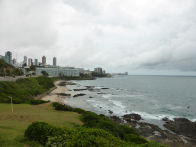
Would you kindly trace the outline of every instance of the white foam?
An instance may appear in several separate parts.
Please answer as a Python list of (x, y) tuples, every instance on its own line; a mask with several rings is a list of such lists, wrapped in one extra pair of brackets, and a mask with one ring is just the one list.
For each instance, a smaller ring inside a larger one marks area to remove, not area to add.
[(192, 122), (196, 122), (196, 117), (195, 119), (191, 119)]
[(161, 120), (166, 117), (171, 120), (174, 120), (172, 119), (176, 118), (176, 116), (165, 114), (152, 114), (145, 112), (141, 112), (133, 111), (130, 113), (135, 113), (141, 115), (142, 118), (147, 119), (157, 120)]
[(111, 102), (115, 105), (116, 105), (118, 109), (120, 108), (123, 109), (126, 107), (121, 103), (123, 102), (112, 100), (108, 100)]
[(93, 88), (96, 89), (101, 89), (105, 87), (97, 86)]
[(111, 98), (113, 96), (110, 94), (105, 94), (101, 96), (104, 98)]

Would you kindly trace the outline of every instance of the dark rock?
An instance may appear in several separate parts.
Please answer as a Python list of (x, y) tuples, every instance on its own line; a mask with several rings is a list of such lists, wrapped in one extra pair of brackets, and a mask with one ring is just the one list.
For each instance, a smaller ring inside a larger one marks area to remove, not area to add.
[(168, 120), (166, 124), (164, 124), (164, 127), (178, 134), (182, 135), (196, 139), (196, 124), (195, 122), (191, 122), (191, 121), (185, 118), (175, 118), (174, 121), (170, 120), (169, 122)]
[(140, 115), (138, 114), (133, 114), (135, 113), (131, 114), (128, 114), (123, 116), (123, 119), (127, 121), (128, 122), (133, 120), (138, 121), (142, 119)]
[(89, 96), (89, 98), (94, 98), (91, 96)]
[(165, 143), (171, 146), (180, 147), (182, 146), (183, 147), (188, 145), (184, 145), (184, 143), (181, 138), (177, 135), (169, 132), (170, 131), (160, 129), (158, 126), (154, 125), (149, 123), (136, 121), (132, 120), (132, 121), (127, 122), (128, 125), (133, 128), (142, 136), (148, 139), (149, 140), (157, 141), (158, 142)]
[(163, 120), (161, 121), (165, 121), (166, 122), (170, 120), (166, 117), (165, 117), (161, 119)]
[(58, 86), (66, 86), (66, 82), (64, 81), (63, 81), (59, 83)]
[(104, 90), (108, 89), (110, 88), (100, 88)]
[(122, 123), (122, 121), (119, 117), (115, 116), (111, 116), (110, 119), (117, 123), (120, 123), (118, 124)]
[(71, 96), (71, 94), (63, 93), (55, 93), (59, 96)]
[(94, 91), (94, 86), (86, 86), (87, 90), (92, 91)]
[(79, 93), (81, 94), (77, 94), (72, 97), (77, 97), (86, 95), (87, 94)]
[(110, 110), (107, 111), (111, 114), (112, 114), (114, 113)]

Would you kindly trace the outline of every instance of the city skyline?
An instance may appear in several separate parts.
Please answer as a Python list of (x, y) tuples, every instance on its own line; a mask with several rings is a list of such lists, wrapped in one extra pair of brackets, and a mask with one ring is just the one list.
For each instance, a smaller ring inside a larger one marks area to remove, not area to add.
[[(0, 57), (3, 58), (4, 58), (5, 61), (9, 64), (14, 64), (18, 63), (16, 64), (22, 64), (20, 65), (27, 64), (25, 65), (29, 66), (33, 65), (38, 66), (40, 62), (41, 64), (46, 65), (54, 65), (54, 58), (55, 58), (56, 62), (55, 60), (56, 65), (54, 66), (57, 66), (57, 57), (55, 57), (52, 58), (52, 63), (47, 63), (47, 57), (45, 56), (42, 56), (40, 59), (36, 57), (35, 58), (29, 57), (25, 55), (24, 57), (23, 55), (23, 60), (19, 61), (14, 57), (13, 56), (13, 52), (9, 51), (7, 51), (3, 54), (4, 53), (0, 53)], [(43, 57), (45, 57), (46, 58), (45, 61), (46, 64), (43, 64), (42, 61)]]
[(196, 0), (176, 0), (172, 1), (168, 0), (143, 0), (139, 1), (135, 0), (131, 1), (127, 0), (122, 1), (116, 0), (112, 1), (108, 0), (83, 0), (79, 1), (75, 0), (72, 1), (62, 0), (42, 2), (37, 0), (22, 1), (18, 2), (13, 0), (2, 0), (0, 3), (0, 36), (1, 40), (0, 45), (0, 53), (9, 50), (18, 54), (14, 55), (18, 61), (21, 61), (25, 55), (29, 57), (41, 59), (42, 55), (46, 55), (48, 63), (52, 64), (54, 56), (58, 58), (58, 65), (63, 66), (67, 66), (82, 67), (88, 69), (93, 69), (93, 67), (102, 67), (106, 69), (110, 72), (123, 72), (127, 71), (131, 74), (171, 74), (196, 75), (196, 20), (195, 12), (196, 10)]

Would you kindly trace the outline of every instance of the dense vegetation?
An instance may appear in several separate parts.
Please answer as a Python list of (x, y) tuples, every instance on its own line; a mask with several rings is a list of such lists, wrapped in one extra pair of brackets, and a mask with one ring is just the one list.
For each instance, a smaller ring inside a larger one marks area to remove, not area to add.
[(91, 128), (102, 129), (123, 140), (129, 142), (133, 142), (139, 144), (147, 143), (147, 142), (144, 138), (140, 137), (136, 131), (129, 127), (124, 125), (120, 125), (114, 122), (107, 117), (103, 115), (98, 115), (95, 113), (88, 111), (83, 110), (79, 108), (74, 108), (57, 103), (53, 103), (53, 105), (55, 108), (55, 110), (59, 110), (76, 112), (82, 114), (81, 119), (83, 123), (83, 127), (87, 128)]
[(53, 103), (53, 105), (56, 110), (76, 112), (81, 114), (81, 119), (83, 123), (83, 126), (78, 128), (72, 129), (59, 128), (55, 127), (43, 122), (35, 122), (30, 125), (25, 132), (25, 137), (32, 141), (37, 141), (43, 145), (46, 145), (50, 147), (54, 146), (79, 147), (84, 147), (91, 146), (100, 147), (98, 146), (104, 147), (108, 147), (113, 146), (117, 147), (122, 146), (128, 146), (133, 147), (131, 146), (144, 147), (164, 147), (164, 146), (154, 142), (149, 142), (145, 139), (138, 135), (136, 131), (131, 128), (127, 126), (118, 124), (114, 122), (107, 117), (103, 115), (98, 115), (92, 112), (86, 111), (78, 108), (74, 108), (57, 103)]
[(23, 71), (19, 69), (14, 67), (14, 66), (8, 64), (2, 59), (0, 59), (0, 76), (18, 76), (23, 75)]
[(14, 98), (13, 99), (13, 103), (29, 103), (33, 98), (34, 97), (45, 92), (54, 86), (53, 81), (54, 83), (54, 79), (42, 76), (42, 77), (31, 78), (23, 79), (18, 79), (18, 80), (14, 82), (6, 81), (0, 81), (0, 103), (10, 103), (10, 97)]
[(88, 146), (95, 147), (162, 147), (164, 146), (154, 142), (149, 142), (145, 141), (145, 143), (141, 141), (142, 142), (134, 141), (135, 140), (126, 142), (128, 141), (123, 140), (118, 137), (116, 137), (111, 133), (102, 129), (88, 128), (83, 127), (77, 128), (68, 129), (64, 128), (56, 127), (43, 122), (34, 122), (26, 129), (25, 133), (25, 137), (31, 141), (36, 141), (40, 143), (45, 146), (52, 147), (82, 147), (90, 147)]
[(26, 137), (31, 140), (36, 141), (37, 141), (43, 145), (46, 145), (50, 147), (56, 146), (77, 147), (100, 146), (104, 147), (105, 146), (125, 146), (127, 143), (123, 141), (109, 133), (101, 129), (93, 129), (81, 128), (71, 129), (59, 128), (55, 127), (43, 122), (35, 122), (29, 126), (25, 132), (25, 137)]

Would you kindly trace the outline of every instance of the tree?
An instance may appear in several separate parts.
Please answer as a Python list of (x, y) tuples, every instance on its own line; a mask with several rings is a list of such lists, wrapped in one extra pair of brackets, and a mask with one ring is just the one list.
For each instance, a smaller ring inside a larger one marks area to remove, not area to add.
[(43, 71), (41, 72), (43, 76), (49, 76), (49, 74), (45, 71)]

